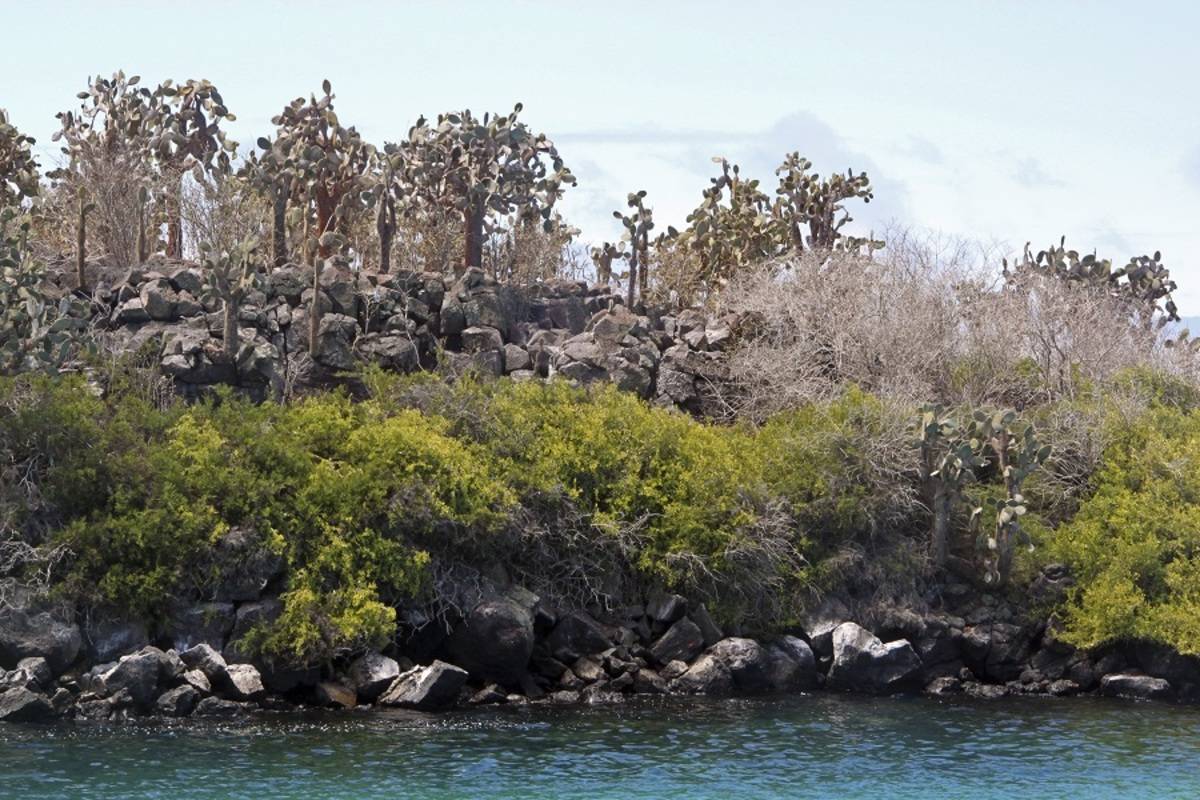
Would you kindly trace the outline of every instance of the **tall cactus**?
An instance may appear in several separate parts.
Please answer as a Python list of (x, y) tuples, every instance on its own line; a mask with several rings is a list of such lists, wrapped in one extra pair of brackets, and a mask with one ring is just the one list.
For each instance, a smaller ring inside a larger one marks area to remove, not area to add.
[(619, 210), (613, 211), (613, 216), (620, 221), (625, 229), (623, 240), (629, 243), (628, 264), (627, 306), (632, 309), (634, 304), (635, 290), (644, 299), (648, 288), (649, 233), (654, 227), (652, 208), (647, 208), (644, 202), (647, 193), (644, 189), (627, 195), (627, 206), (633, 211), (626, 215)]
[(1004, 482), (1005, 494), (1004, 498), (992, 498), (987, 502), (996, 515), (991, 535), (980, 531), (979, 522), (983, 509), (975, 509), (971, 524), (977, 535), (977, 544), (985, 553), (985, 582), (999, 586), (1005, 585), (1010, 578), (1016, 545), (1020, 543), (1032, 546), (1027, 533), (1021, 528), (1020, 519), (1028, 511), (1021, 490), (1025, 478), (1049, 458), (1052, 448), (1039, 444), (1033, 425), (1019, 420), (1015, 411), (1007, 410), (991, 414), (981, 411), (974, 413), (973, 436), (990, 450)]
[[(291, 194), (289, 200), (300, 204), (305, 220), (305, 241), (302, 247), (307, 254), (315, 239), (318, 258), (325, 259), (333, 255), (332, 244), (335, 240), (324, 235), (336, 232), (340, 224), (361, 207), (361, 191), (368, 181), (367, 170), (374, 148), (365, 142), (353, 126), (345, 127), (335, 112), (331, 83), (326, 79), (322, 84), (322, 96), (312, 95), (307, 102), (302, 98), (293, 99), (273, 121), (277, 128), (275, 142), (260, 138), (258, 144), (267, 151), (260, 160), (267, 177), (288, 178)], [(308, 225), (308, 217), (315, 214), (315, 225)]]
[(931, 560), (939, 568), (944, 567), (948, 560), (950, 527), (955, 503), (960, 501), (965, 486), (976, 479), (975, 471), (988, 463), (981, 457), (956, 413), (938, 404), (922, 406), (917, 424), (922, 490), (933, 517), (930, 545)]
[(206, 246), (202, 253), (202, 265), (206, 275), (205, 293), (223, 300), (223, 351), (236, 364), (240, 346), (238, 328), (240, 306), (246, 294), (260, 282), (263, 270), (258, 251), (259, 244), (256, 238), (247, 238), (231, 251), (215, 252)]

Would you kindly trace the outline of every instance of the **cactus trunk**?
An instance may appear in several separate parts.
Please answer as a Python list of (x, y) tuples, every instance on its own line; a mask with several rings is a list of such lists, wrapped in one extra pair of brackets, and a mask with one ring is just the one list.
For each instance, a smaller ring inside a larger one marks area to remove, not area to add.
[(223, 322), (223, 345), (225, 354), (236, 364), (239, 343), (238, 338), (238, 320), (240, 301), (240, 291), (228, 297), (225, 302)]
[(78, 201), (76, 265), (77, 281), (77, 287), (80, 292), (87, 292), (86, 265), (86, 219), (88, 210), (84, 195), (80, 191)]
[(147, 248), (146, 214), (145, 203), (140, 203), (138, 209), (138, 218), (137, 253), (137, 262), (139, 266), (145, 262), (148, 256)]
[(318, 356), (319, 348), (320, 305), (319, 300), (321, 287), (320, 286), (321, 269), (324, 262), (318, 258), (313, 265), (313, 292), (309, 310), (309, 354), (314, 359)]
[(275, 267), (281, 267), (286, 264), (288, 258), (286, 236), (287, 195), (285, 191), (276, 189), (273, 205), (273, 259)]
[(167, 235), (166, 256), (173, 258), (182, 258), (182, 178), (178, 178), (166, 192), (167, 200)]
[(638, 283), (638, 268), (639, 266), (638, 249), (635, 244), (631, 251), (629, 263), (629, 271), (627, 291), (627, 307), (632, 310), (634, 304), (635, 292), (635, 288)]
[(456, 273), (461, 274), (471, 267), (482, 267), (483, 234), (485, 211), (482, 197), (473, 200), (465, 216), (465, 242), (462, 268)]
[(317, 226), (316, 235), (318, 242), (318, 258), (325, 259), (332, 256), (332, 247), (322, 241), (323, 235), (331, 230), (337, 201), (322, 187), (317, 193), (316, 201), (317, 213)]
[(380, 200), (376, 223), (380, 246), (379, 272), (384, 275), (390, 271), (390, 259), (392, 239), (395, 228), (394, 210), (386, 198)]

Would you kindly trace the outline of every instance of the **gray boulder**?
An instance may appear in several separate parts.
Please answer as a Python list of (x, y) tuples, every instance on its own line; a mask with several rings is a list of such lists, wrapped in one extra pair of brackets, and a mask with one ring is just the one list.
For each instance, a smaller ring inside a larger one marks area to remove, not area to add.
[(260, 673), (256, 667), (250, 664), (241, 663), (229, 665), (227, 669), (228, 680), (223, 690), (232, 699), (245, 701), (256, 699), (264, 694), (265, 690)]
[(377, 698), (393, 683), (400, 673), (400, 667), (396, 660), (376, 652), (368, 652), (351, 663), (346, 673), (347, 681), (359, 697), (369, 702)]
[(516, 686), (526, 672), (534, 646), (534, 623), (532, 614), (518, 603), (505, 597), (479, 603), (453, 632), (446, 644), (447, 653), (452, 661), (468, 671), (473, 678), (484, 681), (497, 682), (506, 686)]
[(468, 676), (467, 671), (456, 666), (435, 660), (431, 665), (415, 667), (400, 675), (380, 698), (379, 704), (428, 711), (442, 709), (454, 703)]
[(707, 654), (721, 661), (728, 669), (736, 688), (741, 692), (754, 693), (766, 691), (772, 688), (770, 665), (770, 658), (766, 649), (753, 639), (737, 637), (731, 637), (722, 640), (710, 648)]
[(827, 659), (832, 657), (833, 651), (832, 635), (834, 630), (849, 619), (849, 612), (844, 603), (834, 597), (827, 597), (819, 606), (807, 615), (803, 622), (803, 627), (814, 653), (818, 658)]
[(833, 630), (831, 637), (833, 650), (828, 682), (831, 688), (878, 693), (887, 693), (914, 688), (920, 681), (921, 661), (909, 643), (902, 639), (885, 644), (877, 637), (854, 622), (845, 622)]
[(53, 672), (47, 659), (40, 656), (22, 658), (16, 665), (16, 671), (23, 674), (26, 678), (40, 688), (45, 688), (53, 678)]
[(52, 705), (46, 695), (19, 687), (10, 689), (0, 694), (0, 721), (17, 722), (33, 722), (51, 719), (56, 715)]
[(651, 647), (651, 654), (658, 663), (665, 664), (674, 660), (689, 662), (697, 656), (703, 648), (704, 642), (704, 637), (698, 626), (688, 618), (684, 617), (673, 624)]
[(31, 613), (26, 609), (8, 608), (0, 612), (0, 666), (11, 669), (23, 658), (40, 656), (45, 658), (54, 674), (59, 674), (75, 661), (81, 648), (82, 639), (79, 627), (72, 623), (65, 622), (49, 612)]
[(202, 643), (180, 653), (180, 658), (187, 668), (202, 673), (213, 686), (223, 686), (227, 684), (229, 679), (227, 662), (223, 656), (209, 645)]
[(139, 652), (122, 657), (116, 664), (100, 674), (98, 684), (104, 696), (115, 696), (123, 690), (127, 692), (135, 705), (142, 708), (148, 707), (157, 696), (162, 666), (162, 652), (155, 648), (147, 647)]
[(1105, 695), (1144, 700), (1159, 699), (1166, 699), (1172, 696), (1173, 692), (1170, 684), (1167, 680), (1136, 673), (1126, 673), (1107, 674), (1100, 680), (1100, 691)]
[(184, 684), (168, 690), (159, 696), (154, 706), (156, 712), (162, 715), (170, 717), (184, 717), (191, 713), (200, 700), (200, 693), (190, 685)]
[(710, 654), (703, 654), (684, 673), (670, 682), (669, 687), (671, 692), (683, 694), (698, 694), (716, 696), (732, 694), (734, 686), (733, 678), (727, 665), (720, 659)]

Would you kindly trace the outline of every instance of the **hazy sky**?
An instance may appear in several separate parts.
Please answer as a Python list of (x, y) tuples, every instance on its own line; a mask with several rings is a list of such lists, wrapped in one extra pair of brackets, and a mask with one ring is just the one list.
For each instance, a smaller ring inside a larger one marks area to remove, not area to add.
[(1029, 238), (1040, 248), (1063, 234), (1080, 249), (1096, 248), (1116, 260), (1160, 248), (1178, 283), (1182, 313), (1200, 312), (1200, 6), (1193, 2), (754, 2), (528, 2), (378, 3), (342, 2), (232, 3), (0, 2), (0, 103), (49, 158), (56, 111), (71, 108), (88, 75), (124, 69), (149, 81), (204, 76), (216, 82), (238, 119), (232, 131), (243, 144), (272, 131), (269, 119), (289, 100), (332, 79), (340, 117), (377, 142), (402, 137), (417, 116), (455, 108), (507, 110), (520, 99), (529, 124), (550, 134), (579, 179), (563, 210), (591, 241), (618, 236), (611, 214), (630, 190), (646, 188), (660, 222), (680, 224), (713, 173), (712, 155), (724, 155), (773, 186), (773, 169), (788, 151), (800, 150), (822, 170), (866, 169), (876, 185), (876, 201), (856, 215), (862, 231), (896, 221), (1018, 248)]

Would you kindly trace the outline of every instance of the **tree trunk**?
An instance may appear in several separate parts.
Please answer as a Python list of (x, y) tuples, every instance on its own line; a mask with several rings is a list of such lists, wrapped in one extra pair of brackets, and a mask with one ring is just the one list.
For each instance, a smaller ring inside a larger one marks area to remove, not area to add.
[(287, 251), (286, 230), (287, 192), (276, 187), (273, 205), (273, 259), (275, 267), (282, 267), (287, 263), (288, 255)]
[(465, 216), (465, 242), (462, 268), (455, 273), (461, 276), (469, 267), (482, 267), (483, 234), (484, 220), (484, 205), (481, 198), (472, 202)]
[(147, 248), (146, 211), (145, 203), (140, 202), (138, 209), (138, 218), (137, 253), (137, 264), (142, 266), (148, 257)]
[(236, 364), (238, 352), (238, 327), (239, 299), (236, 294), (226, 298), (224, 310), (223, 327), (223, 345), (225, 354)]

